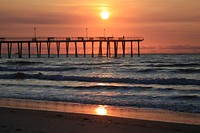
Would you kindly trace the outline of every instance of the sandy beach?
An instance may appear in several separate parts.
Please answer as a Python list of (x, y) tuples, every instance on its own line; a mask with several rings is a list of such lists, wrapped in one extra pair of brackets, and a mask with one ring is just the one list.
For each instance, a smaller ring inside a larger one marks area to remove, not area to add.
[(173, 123), (159, 122), (144, 120), (129, 119), (113, 117), (105, 116), (89, 115), (81, 114), (67, 113), (63, 113), (47, 111), (40, 111), (21, 109), (4, 108), (0, 108), (0, 133), (8, 133), (6, 132), (14, 133), (52, 133), (80, 133), (84, 132), (91, 133), (105, 133), (109, 132), (118, 133), (147, 133), (145, 132), (152, 133), (198, 133), (200, 129), (200, 125), (179, 124)]
[(0, 108), (0, 132), (3, 133), (61, 133), (80, 133), (84, 132), (91, 133), (105, 133), (109, 132), (118, 133), (147, 133), (145, 132), (152, 133), (198, 133), (200, 129), (199, 125), (180, 124), (172, 123), (160, 122), (144, 120), (130, 119), (121, 118), (105, 116), (90, 115), (70, 113), (63, 113), (47, 111), (39, 111), (23, 109), (4, 108)]

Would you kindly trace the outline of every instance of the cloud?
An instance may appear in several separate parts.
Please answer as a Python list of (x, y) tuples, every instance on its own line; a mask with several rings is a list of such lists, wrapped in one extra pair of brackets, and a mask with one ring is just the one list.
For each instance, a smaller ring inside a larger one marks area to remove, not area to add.
[(162, 47), (158, 48), (158, 51), (161, 53), (200, 53), (200, 46), (196, 45), (179, 44), (175, 45), (169, 45), (165, 47)]
[(186, 50), (200, 50), (200, 46), (192, 45), (183, 44), (179, 44), (177, 45), (172, 45), (164, 47), (162, 48), (165, 49), (174, 49), (179, 50), (177, 49)]
[[(118, 16), (116, 16), (116, 20), (119, 20), (124, 21), (127, 23), (143, 22), (146, 23), (169, 23), (169, 22), (173, 23), (178, 22), (178, 23), (191, 22), (200, 22), (200, 18), (199, 7), (200, 1), (196, 0), (193, 0), (193, 2), (189, 2), (186, 0), (176, 0), (178, 1), (170, 0), (166, 1), (154, 0), (146, 0), (138, 2), (119, 3), (118, 8)], [(128, 7), (122, 9), (119, 7)], [(123, 15), (121, 14), (124, 13)]]
[(179, 14), (167, 13), (168, 12), (164, 13), (138, 13), (140, 14), (136, 16), (132, 15), (120, 16), (115, 16), (115, 21), (118, 21), (123, 22), (121, 21), (128, 23), (137, 23), (135, 22), (141, 23), (139, 22), (146, 23), (186, 23), (184, 22), (199, 23), (200, 21), (200, 14), (193, 14), (189, 15)]
[(52, 25), (59, 24), (74, 25), (81, 24), (89, 21), (86, 16), (79, 14), (68, 13), (56, 12), (33, 12), (19, 13), (21, 12), (16, 13), (4, 12), (1, 14), (5, 14), (0, 16), (0, 24), (29, 24), (46, 25)]
[(145, 49), (150, 50), (156, 49), (156, 47), (152, 46), (142, 46), (141, 49)]

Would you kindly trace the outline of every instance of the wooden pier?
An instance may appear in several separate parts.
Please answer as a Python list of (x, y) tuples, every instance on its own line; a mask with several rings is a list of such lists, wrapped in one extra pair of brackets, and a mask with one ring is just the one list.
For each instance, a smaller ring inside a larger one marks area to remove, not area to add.
[(92, 44), (91, 47), (91, 55), (93, 58), (95, 54), (94, 51), (94, 45), (98, 45), (98, 53), (98, 57), (102, 57), (103, 55), (103, 44), (107, 45), (106, 46), (106, 57), (111, 57), (111, 46), (113, 43), (113, 51), (114, 51), (112, 55), (116, 58), (118, 57), (118, 46), (121, 44), (123, 58), (126, 54), (126, 46), (128, 42), (130, 46), (130, 54), (132, 58), (133, 56), (133, 46), (135, 42), (138, 48), (137, 51), (138, 58), (140, 55), (140, 42), (144, 40), (144, 38), (142, 37), (39, 37), (35, 38), (9, 37), (6, 38), (2, 37), (1, 36), (0, 40), (0, 57), (2, 57), (2, 46), (6, 47), (5, 45), (7, 45), (7, 51), (8, 58), (11, 58), (12, 54), (12, 52), (13, 44), (17, 45), (18, 51), (17, 53), (19, 58), (22, 58), (23, 52), (23, 47), (27, 49), (28, 58), (31, 58), (31, 46), (35, 44), (37, 57), (40, 58), (43, 53), (42, 52), (42, 45), (46, 45), (47, 51), (48, 52), (44, 54), (47, 54), (49, 58), (51, 54), (51, 44), (52, 44), (56, 45), (57, 57), (60, 57), (60, 51), (61, 45), (65, 45), (66, 57), (68, 57), (69, 56), (70, 44), (74, 45), (75, 52), (74, 53), (75, 57), (78, 57), (78, 47), (77, 45), (81, 43), (83, 44), (83, 56), (86, 57), (86, 46), (88, 43)]

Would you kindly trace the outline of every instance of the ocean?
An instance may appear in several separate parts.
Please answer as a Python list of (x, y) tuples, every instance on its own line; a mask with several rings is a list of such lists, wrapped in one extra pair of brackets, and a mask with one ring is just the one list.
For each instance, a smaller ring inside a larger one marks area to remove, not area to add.
[(97, 57), (93, 58), (89, 55), (85, 58), (81, 57), (75, 58), (73, 54), (68, 58), (64, 55), (57, 59), (55, 55), (48, 59), (46, 55), (42, 55), (42, 58), (37, 58), (34, 54), (30, 59), (26, 57), (18, 58), (16, 54), (10, 59), (5, 57), (0, 59), (0, 98), (7, 98), (33, 100), (50, 101), (57, 101), (74, 103), (100, 105), (108, 105), (120, 107), (126, 107), (158, 109), (169, 110), (179, 112), (200, 113), (200, 54), (185, 54), (180, 55), (172, 54), (150, 54), (148, 55), (141, 55), (141, 57), (137, 57), (136, 55), (132, 58), (127, 55), (127, 57), (111, 58), (104, 57), (100, 58)]

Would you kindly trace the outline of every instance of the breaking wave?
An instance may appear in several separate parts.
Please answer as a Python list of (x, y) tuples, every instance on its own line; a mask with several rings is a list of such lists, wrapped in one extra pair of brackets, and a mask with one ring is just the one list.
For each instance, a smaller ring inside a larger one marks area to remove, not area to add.
[(0, 79), (34, 79), (43, 80), (62, 81), (71, 81), (90, 82), (97, 82), (116, 83), (125, 83), (144, 84), (151, 84), (168, 85), (200, 85), (200, 80), (191, 79), (183, 78), (115, 78), (97, 77), (91, 77), (73, 76), (55, 75), (46, 75), (42, 73), (34, 74), (30, 74), (19, 72), (11, 74), (6, 74), (0, 75)]

